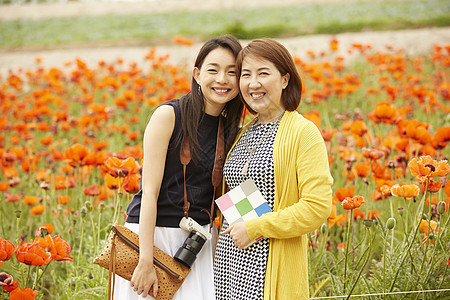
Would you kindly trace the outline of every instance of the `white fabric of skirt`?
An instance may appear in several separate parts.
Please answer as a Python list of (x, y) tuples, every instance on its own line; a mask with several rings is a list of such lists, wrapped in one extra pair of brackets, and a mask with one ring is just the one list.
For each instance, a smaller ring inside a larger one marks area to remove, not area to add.
[[(191, 271), (179, 289), (174, 296), (173, 300), (199, 299), (197, 300), (214, 300), (215, 296), (213, 272), (213, 259), (215, 247), (213, 243), (217, 238), (217, 231), (215, 231), (211, 240), (206, 241), (198, 255), (192, 266)], [(154, 245), (173, 257), (176, 252), (183, 244), (189, 233), (181, 228), (155, 227), (154, 240)], [(154, 299), (151, 295), (144, 298), (136, 293), (131, 286), (130, 282), (116, 275), (114, 291), (114, 300), (121, 300)], [(125, 223), (125, 226), (139, 235), (139, 224), (131, 223)], [(204, 228), (209, 230), (209, 225), (205, 225)], [(213, 225), (213, 230), (216, 228)]]

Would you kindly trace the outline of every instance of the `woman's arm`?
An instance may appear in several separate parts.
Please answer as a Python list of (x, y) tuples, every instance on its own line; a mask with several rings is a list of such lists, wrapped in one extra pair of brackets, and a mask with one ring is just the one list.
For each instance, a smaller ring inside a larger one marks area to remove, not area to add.
[(156, 221), (157, 205), (157, 201), (163, 177), (168, 146), (173, 131), (175, 120), (174, 108), (168, 105), (163, 105), (156, 109), (151, 118), (145, 130), (143, 143), (144, 157), (142, 175), (142, 196), (139, 223), (139, 230), (140, 258), (131, 280), (131, 285), (138, 294), (145, 297), (152, 289), (155, 297), (158, 290), (158, 283), (155, 271), (153, 265), (153, 252), (154, 232)]

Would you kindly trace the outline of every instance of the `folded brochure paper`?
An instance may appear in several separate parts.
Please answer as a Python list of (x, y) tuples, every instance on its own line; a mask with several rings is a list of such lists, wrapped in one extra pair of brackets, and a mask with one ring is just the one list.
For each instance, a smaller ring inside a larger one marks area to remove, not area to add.
[[(246, 221), (250, 219), (259, 217), (264, 214), (272, 211), (270, 207), (252, 179), (248, 179), (238, 186), (232, 189), (227, 193), (215, 200), (217, 205), (227, 221), (231, 225), (237, 222)], [(261, 235), (246, 247), (263, 237)]]

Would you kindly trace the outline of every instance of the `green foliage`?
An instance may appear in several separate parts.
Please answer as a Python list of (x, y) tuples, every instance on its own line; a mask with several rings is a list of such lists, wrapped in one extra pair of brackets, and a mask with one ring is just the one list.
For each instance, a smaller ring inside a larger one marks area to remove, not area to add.
[(246, 9), (233, 9), (203, 12), (182, 12), (158, 13), (147, 15), (133, 15), (80, 17), (39, 20), (24, 20), (8, 21), (0, 23), (0, 47), (7, 48), (36, 46), (43, 47), (97, 42), (120, 44), (135, 44), (150, 45), (164, 41), (169, 42), (173, 35), (183, 35), (203, 39), (217, 34), (232, 33), (240, 38), (251, 39), (261, 37), (283, 37), (322, 33), (336, 33), (349, 31), (382, 30), (426, 27), (431, 26), (448, 26), (450, 22), (450, 8), (447, 0), (388, 1), (308, 4), (287, 7), (277, 7)]

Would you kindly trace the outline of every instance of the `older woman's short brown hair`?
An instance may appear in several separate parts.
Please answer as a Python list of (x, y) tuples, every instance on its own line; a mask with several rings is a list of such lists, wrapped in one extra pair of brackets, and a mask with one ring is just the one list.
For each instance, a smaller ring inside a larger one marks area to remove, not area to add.
[[(285, 109), (289, 111), (296, 111), (301, 101), (302, 87), (302, 82), (292, 57), (287, 49), (280, 43), (272, 39), (266, 38), (261, 39), (257, 39), (252, 41), (240, 51), (236, 61), (238, 76), (240, 78), (243, 60), (247, 56), (252, 56), (270, 61), (278, 70), (281, 74), (283, 76), (289, 73), (290, 75), (288, 86), (282, 91), (281, 102)], [(249, 106), (245, 103), (246, 107), (250, 112), (255, 113)]]

